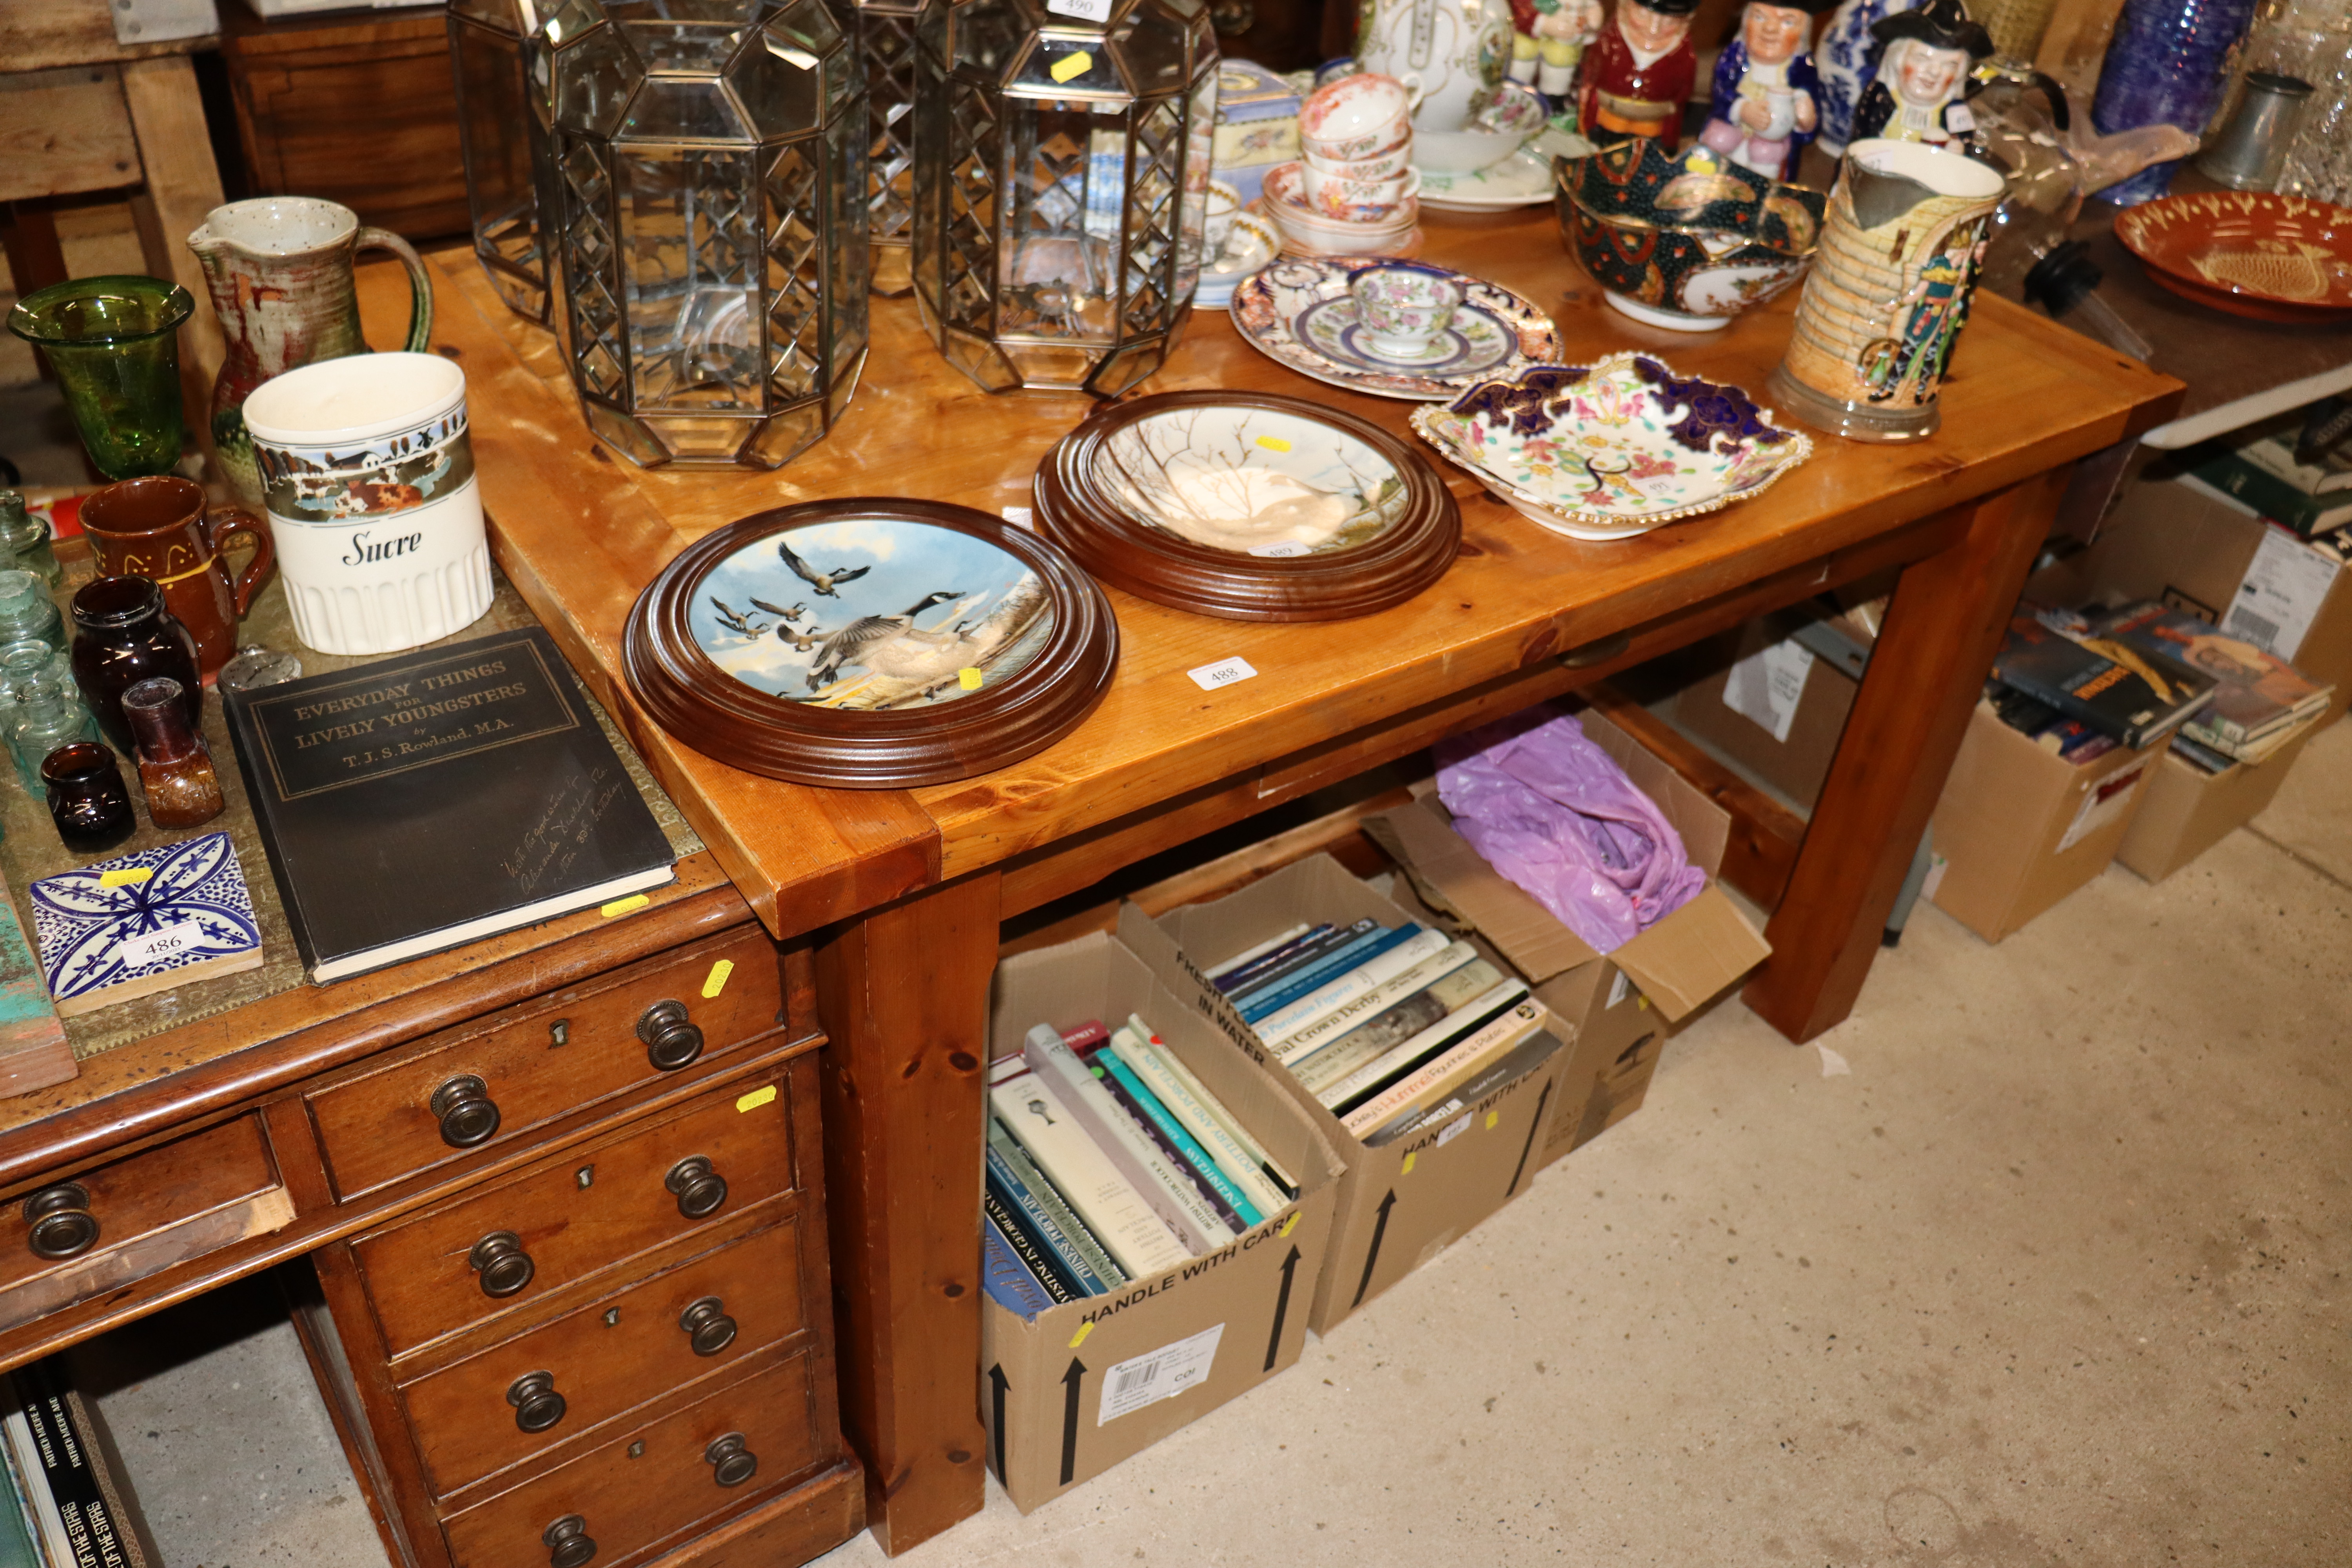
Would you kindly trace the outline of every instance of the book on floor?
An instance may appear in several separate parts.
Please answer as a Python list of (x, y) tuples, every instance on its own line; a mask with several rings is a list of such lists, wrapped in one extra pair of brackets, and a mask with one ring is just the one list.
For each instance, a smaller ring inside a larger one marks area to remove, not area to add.
[(2137, 750), (2172, 732), (2211, 700), (2215, 681), (2163, 656), (2147, 654), (2092, 634), (2078, 641), (2052, 628), (2022, 607), (2013, 618), (1992, 668), (1996, 679)]
[(227, 722), (289, 923), (311, 980), (321, 984), (606, 902), (674, 879), (674, 854), (547, 633), (530, 627), (225, 697)]
[[(11, 1452), (33, 1489), (45, 1552), (53, 1568), (146, 1568), (161, 1564), (124, 1480), (120, 1458), (95, 1409), (71, 1386), (56, 1357), (20, 1368), (13, 1374), (15, 1394), (9, 1431)], [(16, 1449), (15, 1416), (23, 1419), (30, 1458)], [(28, 1473), (38, 1467), (37, 1481)]]
[(110, 858), (32, 881), (28, 889), (44, 975), (58, 1015), (71, 1016), (117, 1002), (154, 994), (208, 976), (256, 968), (263, 962), (263, 943), (247, 881), (228, 834), (217, 832)]

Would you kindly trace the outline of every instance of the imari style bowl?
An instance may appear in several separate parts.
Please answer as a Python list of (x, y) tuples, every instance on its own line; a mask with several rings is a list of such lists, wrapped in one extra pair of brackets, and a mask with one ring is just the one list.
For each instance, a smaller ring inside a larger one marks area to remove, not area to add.
[(1583, 368), (1549, 364), (1528, 367), (1508, 379), (1484, 382), (1446, 405), (1416, 408), (1411, 419), (1416, 432), (1531, 521), (1572, 537), (1595, 541), (1631, 537), (1678, 519), (1709, 512), (1760, 492), (1812, 452), (1806, 435), (1772, 427), (1771, 416), (1739, 388), (1677, 375), (1654, 359), (1628, 351)]
[(1716, 331), (1742, 310), (1782, 293), (1801, 279), (1813, 257), (1828, 201), (1823, 192), (1769, 180), (1696, 143), (1675, 156), (1664, 154), (1652, 138), (1634, 138), (1580, 159), (1559, 161), (1556, 174), (1556, 203), (1564, 241), (1601, 289), (1610, 305), (1638, 321), (1670, 330)]

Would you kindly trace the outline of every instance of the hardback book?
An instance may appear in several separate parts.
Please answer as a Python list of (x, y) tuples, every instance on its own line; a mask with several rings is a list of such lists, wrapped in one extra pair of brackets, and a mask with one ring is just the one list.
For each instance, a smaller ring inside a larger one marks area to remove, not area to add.
[[(0, 1568), (47, 1568), (47, 1561), (37, 1540), (40, 1530), (16, 1457), (16, 1443), (0, 1429), (0, 1473), (8, 1480), (8, 1497), (0, 1498)], [(0, 1394), (13, 1402), (13, 1394)]]
[(1228, 1201), (1222, 1178), (1212, 1183), (1131, 1093), (1129, 1084), (1111, 1073), (1091, 1055), (1084, 1059), (1100, 1089), (1108, 1094), (1126, 1121), (1157, 1150), (1163, 1167), (1177, 1185), (1181, 1199), (1189, 1204), (1197, 1201), (1231, 1234), (1236, 1236), (1250, 1228), (1242, 1213)]
[(1264, 991), (1302, 973), (1349, 944), (1380, 931), (1378, 924), (1368, 918), (1347, 927), (1332, 927), (1301, 939), (1287, 949), (1270, 954), (1246, 970), (1218, 983), (1226, 994), (1236, 996)]
[(1255, 958), (1221, 970), (1211, 982), (1220, 993), (1228, 994), (1256, 984), (1268, 973), (1296, 963), (1303, 956), (1328, 949), (1339, 934), (1339, 929), (1328, 921), (1305, 930), (1299, 935), (1271, 949)]
[(258, 967), (263, 960), (261, 935), (245, 877), (228, 834), (214, 832), (36, 879), (28, 887), (44, 976), (59, 1016), (76, 1016), (110, 1004), (160, 992), (205, 977)]
[(1051, 1223), (1051, 1233), (1057, 1245), (1066, 1247), (1086, 1273), (1101, 1281), (1106, 1288), (1124, 1282), (1128, 1277), (1051, 1182), (1046, 1179), (993, 1114), (988, 1119), (987, 1156), (991, 1169), (1003, 1168), (1002, 1183), (1025, 1204), (1034, 1204)]
[(2137, 750), (2175, 731), (2211, 699), (2214, 680), (2159, 656), (2150, 656), (2095, 637), (2079, 642), (2053, 630), (2032, 614), (2022, 612), (2013, 616), (1992, 670), (1997, 679)]
[(996, 1189), (984, 1187), (982, 1203), (984, 1217), (994, 1226), (1009, 1246), (1056, 1304), (1080, 1299), (1088, 1293), (1069, 1277), (1056, 1257), (1035, 1236), (1023, 1227), (1018, 1215), (1003, 1204)]
[(1310, 1093), (1319, 1092), (1486, 994), (1506, 978), (1494, 963), (1478, 959), (1449, 973), (1291, 1066), (1290, 1071)]
[(2217, 683), (2212, 700), (2183, 726), (2185, 734), (2240, 759), (2265, 738), (2291, 731), (2328, 709), (2334, 685), (2309, 680), (2292, 665), (2251, 643), (2229, 636), (2210, 623), (2161, 604), (2146, 602), (2121, 610), (2096, 622), (2097, 634), (2186, 664), (2213, 678)]
[(1423, 931), (1417, 924), (1409, 923), (1391, 930), (1377, 928), (1354, 937), (1273, 984), (1234, 996), (1234, 1005), (1245, 1022), (1255, 1022), (1411, 940)]
[(1250, 1023), (1262, 1041), (1278, 1039), (1291, 1035), (1451, 945), (1451, 940), (1442, 931), (1425, 928), (1406, 940), (1276, 1012)]
[(1024, 1038), (1024, 1057), (1037, 1079), (1050, 1085), (1076, 1118), (1082, 1131), (1179, 1237), (1192, 1256), (1201, 1256), (1233, 1240), (1235, 1233), (1190, 1178), (1170, 1161), (1049, 1025), (1039, 1024)]
[(1444, 1098), (1454, 1088), (1538, 1031), (1549, 1014), (1544, 1005), (1528, 997), (1490, 1020), (1450, 1047), (1351, 1106), (1340, 1108), (1342, 1123), (1350, 1134), (1361, 1140), (1394, 1121), (1420, 1110)]
[[(1123, 1091), (1123, 1103), (1144, 1117), (1204, 1191), (1228, 1217), (1227, 1223), (1240, 1232), (1253, 1227), (1264, 1218), (1265, 1212), (1221, 1167), (1210, 1152), (1117, 1051), (1101, 1047), (1085, 1058), (1092, 1068)], [(1112, 1039), (1135, 1037), (1131, 1023), (1115, 1033)]]
[(1562, 1042), (1547, 1028), (1541, 1028), (1423, 1108), (1395, 1118), (1361, 1140), (1369, 1147), (1381, 1147), (1418, 1128), (1430, 1126), (1512, 1081), (1561, 1048)]
[(1109, 1048), (1151, 1089), (1161, 1105), (1186, 1128), (1226, 1177), (1247, 1194), (1262, 1215), (1276, 1212), (1296, 1197), (1296, 1190), (1231, 1114), (1172, 1055), (1163, 1051), (1163, 1042), (1138, 1017), (1131, 1016), (1126, 1027), (1113, 1035)]
[(12, 1472), (27, 1530), (45, 1568), (71, 1568), (75, 1559), (37, 1448), (26, 1407), (27, 1396), (16, 1373), (0, 1379), (0, 1400), (5, 1400), (5, 1413), (0, 1413), (0, 1434), (4, 1434)]
[(1177, 1235), (1098, 1148), (1052, 1087), (1015, 1058), (1007, 1059), (1016, 1070), (992, 1079), (988, 1095), (994, 1114), (1118, 1264), (1131, 1278), (1175, 1268), (1192, 1257)]
[(1274, 936), (1210, 967), (1203, 973), (1213, 983), (1274, 951), (1289, 943), (1307, 934), (1312, 929), (1302, 921), (1288, 928)]
[(2199, 742), (2183, 732), (2175, 734), (2168, 743), (2169, 752), (2179, 756), (2190, 765), (2210, 775), (2222, 773), (2238, 764), (2238, 759)]
[(997, 1222), (983, 1215), (982, 1223), (983, 1289), (999, 1305), (1026, 1319), (1057, 1303), (1034, 1271), (1023, 1262)]
[(1528, 996), (1528, 988), (1516, 978), (1502, 982), (1446, 1016), (1316, 1094), (1318, 1101), (1341, 1115), (1383, 1088), (1424, 1065), (1507, 1013)]
[(2297, 462), (2294, 456), (2294, 427), (2291, 425), (2282, 429), (2267, 429), (2248, 442), (2214, 444), (2195, 453), (2189, 464), (2189, 474), (2307, 539), (2352, 524), (2352, 458), (2332, 453), (2315, 465)]
[(225, 697), (228, 725), (288, 918), (311, 981), (322, 984), (613, 900), (673, 880), (675, 856), (550, 637), (535, 626)]
[(65, 1546), (64, 1556), (50, 1552), (55, 1568), (144, 1568), (154, 1557), (122, 1478), (120, 1460), (94, 1412), (58, 1373), (55, 1359), (28, 1364), (14, 1373), (35, 1456), (42, 1468), (48, 1503), (56, 1513)]
[(1055, 1270), (1080, 1295), (1101, 1294), (1108, 1283), (1092, 1268), (1086, 1258), (1038, 1196), (1012, 1171), (1002, 1156), (992, 1149), (985, 1153), (984, 1189), (992, 1215), (1001, 1208), (1009, 1229), (1014, 1226), (1047, 1254)]
[(1284, 1065), (1291, 1065), (1434, 982), (1438, 978), (1476, 960), (1476, 950), (1469, 942), (1458, 940), (1288, 1035), (1266, 1041), (1271, 1051)]

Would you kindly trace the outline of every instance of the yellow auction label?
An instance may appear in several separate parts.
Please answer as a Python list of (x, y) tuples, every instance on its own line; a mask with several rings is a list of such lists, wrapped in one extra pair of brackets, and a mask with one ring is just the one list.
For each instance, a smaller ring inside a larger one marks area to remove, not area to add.
[(739, 1096), (735, 1103), (739, 1113), (746, 1113), (774, 1101), (778, 1097), (779, 1091), (777, 1086), (772, 1084)]
[(714, 962), (701, 988), (701, 995), (706, 999), (715, 999), (722, 994), (734, 967), (733, 961), (722, 958)]
[(641, 893), (632, 895), (601, 905), (600, 914), (604, 918), (610, 919), (647, 906), (650, 902), (648, 896)]
[(1049, 75), (1057, 83), (1066, 83), (1092, 69), (1093, 61), (1089, 52), (1081, 50), (1056, 61), (1049, 69)]
[(1293, 1211), (1285, 1221), (1276, 1233), (1278, 1237), (1287, 1236), (1297, 1225), (1299, 1217), (1298, 1212)]
[(1411, 1173), (1417, 1160), (1417, 1151), (1407, 1152), (1401, 1167), (1400, 1174), (1406, 1174)]
[(979, 668), (967, 667), (959, 670), (959, 679), (961, 689), (968, 691), (980, 689), (983, 682), (983, 673)]
[(1289, 440), (1268, 435), (1263, 435), (1255, 438), (1255, 444), (1260, 447), (1276, 452), (1289, 452), (1293, 445)]
[(112, 869), (100, 873), (100, 884), (102, 889), (109, 889), (142, 882), (151, 879), (153, 874), (152, 867), (134, 867)]
[(1491, 1130), (1497, 1126), (1500, 1119), (1498, 1110), (1490, 1110), (1486, 1115), (1485, 1121), (1486, 1128)]
[(1075, 1335), (1068, 1341), (1068, 1348), (1076, 1349), (1080, 1346), (1086, 1338), (1091, 1333), (1094, 1324), (1091, 1321), (1081, 1325)]

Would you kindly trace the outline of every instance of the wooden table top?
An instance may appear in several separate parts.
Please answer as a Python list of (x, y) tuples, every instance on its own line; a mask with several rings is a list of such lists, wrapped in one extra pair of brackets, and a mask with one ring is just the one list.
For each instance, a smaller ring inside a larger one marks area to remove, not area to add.
[[(686, 544), (740, 515), (829, 495), (896, 494), (996, 510), (1026, 505), (1038, 460), (1093, 405), (1081, 395), (982, 393), (941, 360), (921, 331), (911, 300), (874, 300), (871, 355), (856, 398), (835, 435), (782, 469), (636, 468), (600, 447), (581, 421), (551, 337), (500, 307), (466, 252), (444, 252), (435, 341), (467, 369), (474, 452), (500, 563), (630, 732), (651, 767), (771, 930), (786, 937), (1204, 786), (1773, 574), (1790, 569), (2127, 438), (2169, 414), (2180, 384), (2004, 300), (1983, 296), (1945, 383), (1943, 432), (1920, 445), (1872, 447), (1817, 435), (1815, 457), (1759, 499), (1622, 542), (1580, 543), (1526, 521), (1432, 454), (1464, 507), (1463, 556), (1440, 584), (1403, 605), (1365, 619), (1310, 625), (1254, 625), (1194, 616), (1110, 591), (1122, 635), (1121, 665), (1105, 703), (1076, 731), (1043, 752), (988, 776), (909, 791), (825, 791), (762, 779), (698, 755), (660, 731), (625, 693), (619, 673), (624, 620), (642, 587)], [(1562, 247), (1549, 208), (1486, 219), (1425, 215), (1429, 256), (1514, 288), (1553, 313), (1569, 363), (1631, 347), (1656, 353), (1674, 368), (1761, 391), (1787, 341), (1794, 295), (1707, 335), (1651, 330), (1611, 311)], [(1406, 437), (1410, 403), (1359, 395), (1303, 379), (1246, 344), (1223, 311), (1195, 311), (1181, 346), (1144, 392), (1221, 386), (1285, 392), (1360, 415)], [(404, 306), (405, 289), (383, 268), (362, 272), (363, 309), (387, 317)], [(1236, 655), (1259, 676), (1206, 694), (1184, 672)]]

